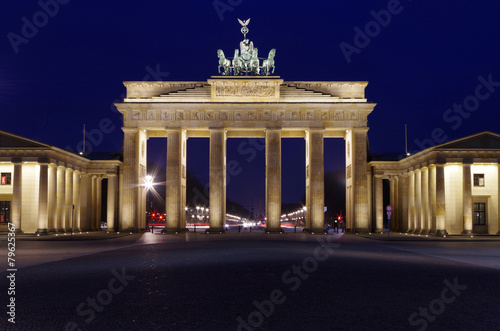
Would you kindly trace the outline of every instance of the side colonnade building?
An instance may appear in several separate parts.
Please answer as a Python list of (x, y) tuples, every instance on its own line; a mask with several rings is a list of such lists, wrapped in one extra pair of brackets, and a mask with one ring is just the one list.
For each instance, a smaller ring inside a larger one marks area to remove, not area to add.
[(374, 160), (368, 163), (372, 176), (372, 203), (373, 231), (382, 231), (384, 225), (385, 207), (383, 201), (383, 180), (390, 180), (390, 203), (392, 207), (391, 230), (416, 234), (434, 234), (439, 236), (454, 235), (488, 234), (492, 235), (500, 234), (500, 135), (490, 132), (482, 132), (473, 135), (432, 147), (397, 161), (380, 161)]
[[(114, 229), (117, 224), (119, 187), (119, 174), (122, 162), (118, 158), (119, 154), (114, 155), (117, 159), (103, 160), (94, 160), (45, 144), (2, 131), (0, 132), (0, 232), (7, 232), (7, 223), (12, 223), (18, 232), (45, 234), (50, 233), (62, 233), (74, 231), (88, 231), (99, 230), (101, 221), (106, 222), (109, 229)], [(103, 208), (107, 213), (101, 218)], [(105, 181), (106, 190), (103, 190), (103, 181)], [(102, 196), (102, 191), (106, 191), (106, 197)]]

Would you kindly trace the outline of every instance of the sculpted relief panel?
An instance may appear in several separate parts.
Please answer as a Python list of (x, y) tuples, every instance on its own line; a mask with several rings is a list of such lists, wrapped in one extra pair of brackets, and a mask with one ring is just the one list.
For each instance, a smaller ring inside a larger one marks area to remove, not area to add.
[(361, 127), (366, 127), (367, 123), (367, 113), (361, 111), (319, 110), (264, 110), (188, 110), (131, 110), (127, 115), (128, 120), (137, 121), (147, 120), (148, 121), (240, 121), (330, 121), (334, 122), (349, 121), (358, 122), (354, 125)]
[(233, 96), (246, 97), (250, 96), (255, 97), (271, 97), (275, 95), (276, 91), (275, 86), (254, 86), (237, 85), (233, 86), (216, 86), (216, 96), (220, 97), (221, 96)]

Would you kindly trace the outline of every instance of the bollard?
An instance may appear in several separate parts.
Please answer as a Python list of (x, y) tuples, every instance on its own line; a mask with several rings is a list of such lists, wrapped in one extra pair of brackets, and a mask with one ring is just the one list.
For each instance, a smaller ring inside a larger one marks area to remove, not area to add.
[(241, 226), (239, 225), (238, 225), (238, 230), (239, 234), (241, 230)]
[(297, 224), (296, 226), (295, 224), (294, 229), (294, 233), (296, 233)]

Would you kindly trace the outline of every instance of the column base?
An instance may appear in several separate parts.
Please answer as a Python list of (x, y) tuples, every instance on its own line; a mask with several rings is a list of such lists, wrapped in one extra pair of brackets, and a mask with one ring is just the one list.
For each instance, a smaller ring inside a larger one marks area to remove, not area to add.
[(38, 229), (35, 233), (35, 234), (40, 235), (48, 235), (49, 233), (48, 229)]
[(437, 230), (435, 234), (436, 236), (443, 237), (448, 235), (448, 234), (446, 230)]
[(328, 234), (328, 231), (325, 229), (304, 229), (303, 232), (311, 234)]
[(377, 233), (384, 232), (384, 229), (383, 228), (379, 228), (374, 231)]
[(461, 234), (464, 235), (471, 235), (473, 234), (472, 230), (463, 230)]
[(279, 233), (280, 234), (284, 233), (284, 230), (281, 228), (267, 228), (263, 231), (265, 231), (265, 233), (271, 234), (275, 234)]
[(205, 231), (206, 234), (221, 234), (226, 232), (225, 228), (221, 227), (222, 228), (210, 228), (206, 230)]
[[(180, 233), (183, 233), (188, 231), (188, 229), (184, 228), (166, 228), (166, 227), (162, 229), (154, 229), (154, 234), (157, 231), (162, 234), (172, 234), (176, 235)], [(152, 230), (153, 232), (153, 229), (149, 228)]]

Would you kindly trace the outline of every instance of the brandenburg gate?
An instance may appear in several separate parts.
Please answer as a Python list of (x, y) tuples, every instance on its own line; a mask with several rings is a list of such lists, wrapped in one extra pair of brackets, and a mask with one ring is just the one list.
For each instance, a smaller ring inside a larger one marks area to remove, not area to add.
[(221, 76), (213, 76), (206, 81), (124, 81), (127, 91), (124, 101), (115, 105), (123, 115), (124, 142), (123, 147), (123, 166), (121, 180), (119, 230), (145, 230), (146, 191), (144, 187), (147, 165), (147, 139), (157, 137), (167, 137), (166, 184), (166, 232), (178, 232), (185, 229), (187, 140), (191, 137), (206, 137), (210, 138), (209, 185), (209, 232), (223, 232), (225, 227), (226, 175), (226, 139), (231, 138), (252, 137), (265, 138), (266, 172), (265, 172), (267, 232), (280, 232), (281, 200), (281, 138), (304, 138), (306, 145), (305, 161), (306, 177), (306, 230), (310, 232), (322, 232), (324, 228), (324, 138), (343, 138), (345, 142), (346, 180), (346, 228), (355, 231), (368, 231), (371, 225), (371, 218), (367, 164), (367, 117), (375, 107), (375, 103), (368, 103), (365, 97), (366, 82), (308, 81), (285, 81), (278, 76), (273, 76), (275, 49), (271, 50), (268, 57), (260, 63), (254, 44), (246, 38), (249, 20), (240, 21), (244, 38), (231, 61), (219, 50), (219, 72), (224, 69)]
[(364, 93), (367, 82), (341, 82), (285, 81), (275, 76), (215, 76), (205, 82), (182, 81), (162, 82), (125, 82), (127, 96), (122, 103), (115, 104), (123, 115), (124, 126), (122, 190), (120, 197), (120, 230), (145, 229), (145, 207), (146, 192), (143, 186), (147, 167), (147, 139), (155, 137), (167, 137), (167, 154), (166, 231), (178, 232), (185, 227), (186, 167), (187, 140), (191, 137), (206, 137), (210, 138), (209, 195), (210, 231), (219, 232), (224, 230), (226, 191), (226, 139), (234, 137), (254, 137), (265, 138), (267, 232), (280, 231), (281, 199), (281, 138), (302, 137), (306, 142), (306, 229), (312, 232), (324, 230), (324, 159), (323, 138), (345, 138), (346, 179), (346, 228), (357, 231), (368, 230), (370, 221), (367, 162), (367, 117), (376, 104), (367, 102)]

